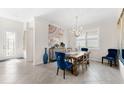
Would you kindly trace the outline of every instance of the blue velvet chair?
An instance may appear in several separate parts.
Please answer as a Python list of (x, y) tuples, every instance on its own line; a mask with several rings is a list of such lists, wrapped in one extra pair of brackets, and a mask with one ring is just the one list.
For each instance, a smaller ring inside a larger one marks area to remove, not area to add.
[(110, 61), (110, 66), (112, 66), (113, 61), (116, 67), (117, 56), (118, 52), (117, 54), (118, 50), (116, 49), (108, 49), (108, 54), (107, 55), (102, 57), (102, 65), (103, 63), (103, 59), (107, 59), (108, 61), (109, 63)]
[(88, 48), (81, 48), (81, 51), (88, 51)]
[(65, 53), (59, 52), (55, 52), (57, 63), (57, 74), (58, 76), (59, 69), (63, 70), (63, 77), (65, 80), (65, 70), (73, 71), (72, 68), (73, 65), (71, 65), (73, 64), (67, 61), (65, 61)]

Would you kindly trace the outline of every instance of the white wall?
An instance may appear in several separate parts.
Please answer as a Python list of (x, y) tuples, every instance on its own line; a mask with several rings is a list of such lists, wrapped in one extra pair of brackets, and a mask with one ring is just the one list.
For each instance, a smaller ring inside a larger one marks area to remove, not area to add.
[(43, 63), (42, 59), (43, 61), (43, 56), (45, 49), (43, 48), (48, 48), (48, 28), (49, 22), (46, 20), (44, 20), (40, 17), (35, 17), (35, 21), (34, 19), (35, 23), (35, 28), (34, 32), (35, 38), (34, 36), (35, 40), (33, 45), (36, 45), (32, 48), (34, 48), (34, 56), (33, 54), (34, 58), (34, 63), (35, 65), (41, 63)]
[[(38, 64), (43, 63), (43, 55), (45, 51), (45, 48), (49, 48), (48, 43), (48, 25), (51, 24), (57, 24), (53, 22), (52, 22), (42, 18), (43, 17), (38, 16), (34, 18), (34, 28), (33, 35), (34, 39), (33, 46), (33, 61), (34, 65)], [(63, 38), (60, 40), (65, 43), (66, 43), (67, 39), (66, 41), (67, 36), (65, 35), (67, 35), (65, 31)]]
[[(8, 19), (4, 18), (1, 18), (0, 16), (0, 32), (11, 31), (11, 32), (15, 32), (16, 34), (16, 57), (23, 57), (23, 23), (18, 21)], [(0, 42), (1, 44), (1, 40)]]
[(68, 37), (68, 34), (66, 30), (66, 28), (65, 30), (63, 26), (62, 29), (64, 29), (64, 32), (63, 37), (62, 37), (60, 42), (61, 42), (65, 43), (65, 47), (67, 47), (68, 39), (67, 41)]
[(124, 65), (119, 59), (119, 66), (120, 72), (124, 80)]
[[(90, 24), (84, 26), (84, 30), (87, 30), (99, 28), (100, 34), (100, 42), (99, 40), (100, 45), (99, 49), (93, 49), (89, 50), (91, 51), (90, 57), (92, 60), (101, 61), (101, 57), (105, 55), (106, 55), (108, 47), (109, 48), (119, 48), (119, 32), (117, 30), (117, 20), (115, 20), (115, 17), (112, 17), (105, 20), (102, 20), (99, 22), (94, 23)], [(76, 42), (73, 35), (72, 36), (70, 32), (67, 39), (71, 41), (71, 46), (76, 47), (75, 41)]]
[(25, 31), (25, 57), (26, 61), (31, 61), (32, 63), (33, 59), (33, 31), (31, 30), (29, 31)]
[(24, 34), (25, 32), (24, 36), (25, 34), (24, 42), (25, 40), (24, 44), (25, 48), (24, 47), (25, 53), (25, 61), (28, 62), (26, 61), (30, 62), (28, 61), (33, 62), (33, 42), (34, 36), (33, 38), (34, 24), (34, 20), (32, 20), (34, 19), (30, 20), (26, 22), (25, 23), (25, 30)]
[[(118, 31), (120, 34), (120, 49), (124, 49), (124, 15), (123, 15), (120, 22), (120, 29), (118, 29)], [(120, 59), (119, 62), (119, 66), (120, 72), (124, 80), (124, 64), (120, 61), (124, 61)]]

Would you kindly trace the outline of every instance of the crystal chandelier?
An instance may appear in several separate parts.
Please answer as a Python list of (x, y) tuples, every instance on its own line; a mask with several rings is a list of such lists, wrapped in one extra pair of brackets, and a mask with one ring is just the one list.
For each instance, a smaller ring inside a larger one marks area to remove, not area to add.
[(78, 25), (78, 16), (75, 17), (76, 21), (75, 19), (76, 22), (75, 25), (72, 26), (72, 32), (73, 32), (75, 37), (79, 37), (81, 33), (82, 29), (82, 25)]

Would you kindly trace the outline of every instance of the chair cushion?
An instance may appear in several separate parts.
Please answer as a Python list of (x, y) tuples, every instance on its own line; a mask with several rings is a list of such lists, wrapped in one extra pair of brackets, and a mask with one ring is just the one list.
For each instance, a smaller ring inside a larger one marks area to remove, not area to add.
[(71, 63), (67, 61), (65, 61), (66, 67), (67, 70), (71, 70), (72, 66), (72, 63)]
[(102, 58), (105, 59), (107, 59), (107, 56), (103, 56)]
[(115, 60), (115, 58), (111, 57), (107, 57), (107, 59), (111, 61)]
[(101, 57), (110, 61), (112, 61), (116, 59), (114, 57), (110, 57), (104, 56), (105, 57)]

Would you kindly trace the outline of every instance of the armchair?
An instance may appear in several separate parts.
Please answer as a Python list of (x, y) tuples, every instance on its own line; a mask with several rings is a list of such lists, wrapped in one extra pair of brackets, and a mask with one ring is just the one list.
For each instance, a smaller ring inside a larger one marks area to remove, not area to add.
[(65, 80), (65, 70), (73, 71), (72, 68), (73, 65), (71, 65), (73, 64), (67, 61), (65, 61), (65, 53), (59, 52), (55, 52), (57, 63), (57, 74), (58, 76), (59, 69), (63, 70), (63, 77)]
[(103, 63), (103, 59), (107, 59), (108, 61), (109, 63), (110, 61), (110, 66), (112, 66), (113, 61), (116, 67), (117, 55), (117, 49), (108, 49), (108, 54), (107, 55), (102, 57), (102, 65)]

